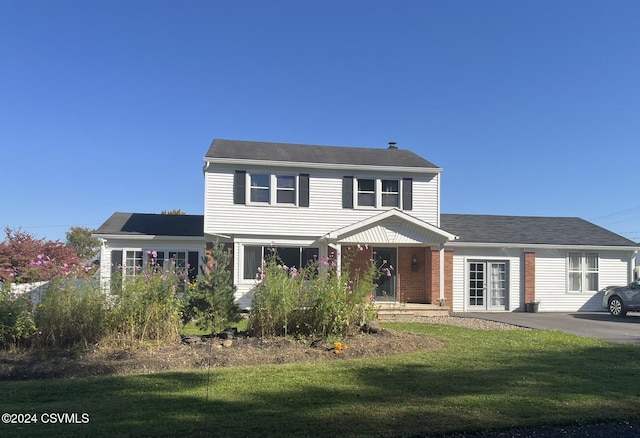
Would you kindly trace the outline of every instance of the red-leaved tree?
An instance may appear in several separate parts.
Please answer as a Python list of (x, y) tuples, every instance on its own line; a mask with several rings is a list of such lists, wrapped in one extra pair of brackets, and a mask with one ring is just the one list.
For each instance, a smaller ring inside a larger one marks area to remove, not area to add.
[(38, 239), (23, 230), (13, 230), (7, 227), (5, 231), (6, 237), (0, 244), (0, 276), (3, 280), (20, 283), (49, 280), (57, 276), (79, 272), (83, 272), (79, 264), (80, 260), (72, 248), (59, 241), (54, 241), (43, 239)]

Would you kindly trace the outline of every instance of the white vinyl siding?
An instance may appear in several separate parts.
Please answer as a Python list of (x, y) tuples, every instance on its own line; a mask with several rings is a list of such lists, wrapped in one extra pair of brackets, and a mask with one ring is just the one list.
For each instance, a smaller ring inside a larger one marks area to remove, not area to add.
[[(309, 207), (300, 207), (288, 205), (271, 205), (233, 204), (233, 190), (234, 176), (236, 167), (209, 169), (205, 174), (205, 233), (210, 234), (256, 236), (304, 236), (318, 238), (330, 232), (368, 218), (391, 207), (377, 209), (365, 208), (343, 209), (341, 195), (344, 172), (318, 171), (309, 171)], [(409, 213), (413, 216), (436, 226), (439, 224), (438, 175), (380, 175), (379, 180), (396, 179), (407, 176), (413, 178), (413, 208)], [(291, 174), (291, 169), (272, 169), (271, 174), (276, 175)], [(247, 174), (261, 170), (246, 168)], [(359, 178), (360, 174), (353, 177)]]
[[(597, 291), (573, 292), (569, 291), (569, 270), (568, 265), (569, 253), (593, 254), (597, 251), (577, 251), (555, 250), (536, 250), (536, 300), (540, 301), (539, 311), (560, 312), (591, 311), (602, 311), (601, 303), (602, 299), (601, 293)], [(629, 281), (631, 257), (630, 253), (598, 250), (598, 289), (610, 285), (624, 285)]]
[(522, 282), (521, 265), (523, 258), (523, 252), (519, 249), (472, 248), (455, 247), (454, 249), (453, 264), (453, 304), (452, 308), (454, 312), (458, 312), (469, 311), (466, 304), (468, 279), (469, 279), (468, 266), (468, 261), (487, 261), (491, 262), (502, 261), (507, 263), (508, 293), (506, 307), (505, 311), (517, 311), (522, 305), (522, 293), (523, 295)]

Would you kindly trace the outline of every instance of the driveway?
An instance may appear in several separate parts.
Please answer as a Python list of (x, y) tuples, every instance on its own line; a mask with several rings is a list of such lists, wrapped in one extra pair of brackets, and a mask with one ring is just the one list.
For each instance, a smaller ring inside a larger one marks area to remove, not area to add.
[(617, 343), (634, 344), (640, 344), (640, 313), (630, 312), (626, 317), (618, 318), (612, 316), (606, 312), (586, 312), (564, 313), (549, 312), (539, 313), (511, 312), (481, 313), (454, 313), (453, 316), (462, 317), (470, 317), (507, 323), (530, 328), (556, 330), (581, 336), (595, 338)]

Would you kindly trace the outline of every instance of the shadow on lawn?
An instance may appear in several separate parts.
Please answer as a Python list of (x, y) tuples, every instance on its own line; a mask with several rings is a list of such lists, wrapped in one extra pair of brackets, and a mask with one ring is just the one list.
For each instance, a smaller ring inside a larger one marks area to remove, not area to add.
[[(494, 360), (491, 367), (461, 357), (447, 370), (429, 365), (428, 355), (416, 355), (410, 360), (370, 360), (346, 361), (331, 367), (336, 383), (323, 386), (306, 383), (316, 379), (317, 371), (314, 367), (300, 366), (294, 382), (277, 383), (281, 376), (291, 376), (290, 370), (280, 373), (277, 366), (264, 371), (247, 368), (247, 378), (260, 373), (252, 390), (247, 390), (247, 383), (239, 384), (238, 400), (230, 401), (234, 383), (226, 372), (212, 371), (209, 378), (205, 373), (168, 373), (143, 376), (117, 377), (123, 391), (102, 394), (105, 398), (118, 400), (111, 417), (105, 425), (100, 417), (92, 418), (92, 425), (109, 433), (154, 436), (345, 436), (429, 436), (488, 428), (561, 423), (625, 415), (640, 411), (639, 388), (634, 377), (640, 373), (640, 350), (616, 345), (548, 352), (540, 350), (519, 356), (516, 360)], [(259, 383), (265, 372), (274, 380), (262, 387)], [(176, 389), (194, 393), (194, 396), (175, 396)], [(224, 400), (217, 398), (220, 389), (225, 391)], [(208, 385), (210, 395), (204, 396)]]

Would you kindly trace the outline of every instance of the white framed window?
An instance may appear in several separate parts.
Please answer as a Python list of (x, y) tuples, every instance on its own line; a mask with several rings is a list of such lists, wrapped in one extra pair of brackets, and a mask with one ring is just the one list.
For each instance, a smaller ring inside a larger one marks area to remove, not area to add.
[(259, 204), (286, 205), (297, 205), (298, 200), (297, 191), (297, 177), (292, 175), (281, 175), (258, 173), (252, 173), (247, 176), (249, 182), (248, 187), (250, 203)]
[(567, 262), (568, 292), (597, 292), (599, 289), (599, 258), (598, 253), (569, 252)]
[(381, 205), (384, 207), (400, 207), (400, 185), (398, 180), (381, 180)]
[(269, 174), (263, 174), (253, 173), (249, 175), (250, 181), (249, 187), (250, 193), (250, 202), (255, 203), (270, 203), (270, 179), (271, 179)]
[(357, 206), (367, 206), (376, 207), (376, 179), (357, 179)]
[(276, 175), (276, 204), (289, 204), (296, 205), (296, 176), (280, 175)]
[(243, 272), (242, 276), (243, 280), (256, 280), (259, 268), (263, 265), (264, 261), (269, 255), (269, 251), (275, 250), (281, 263), (290, 268), (294, 267), (299, 270), (317, 259), (319, 255), (319, 249), (314, 247), (288, 246), (277, 246), (277, 247), (253, 245), (243, 245)]
[(355, 194), (355, 205), (358, 207), (401, 207), (401, 191), (400, 180), (396, 179), (386, 179), (358, 178), (355, 182), (356, 187)]
[(125, 277), (138, 275), (142, 271), (143, 265), (143, 251), (139, 250), (126, 250), (125, 253), (124, 268), (123, 272)]

